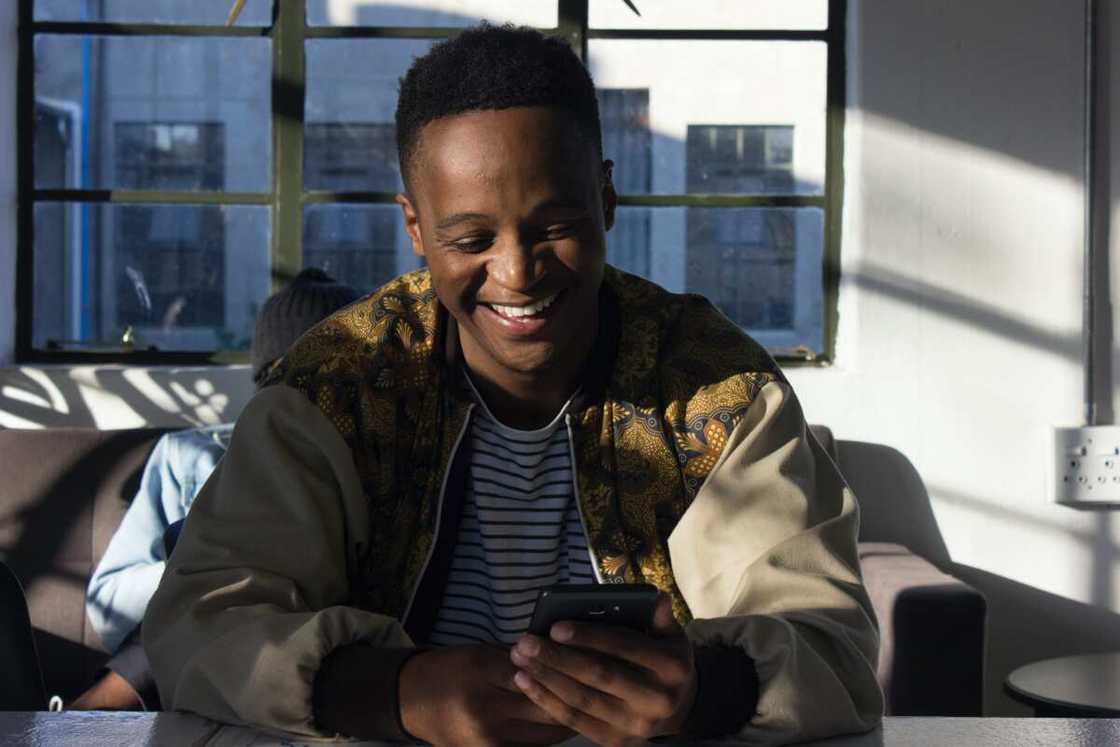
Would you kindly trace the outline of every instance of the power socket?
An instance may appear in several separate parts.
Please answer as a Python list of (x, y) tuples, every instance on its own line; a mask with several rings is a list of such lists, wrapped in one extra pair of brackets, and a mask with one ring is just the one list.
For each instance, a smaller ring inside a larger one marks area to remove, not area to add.
[(1081, 508), (1120, 508), (1120, 426), (1110, 425), (1067, 428), (1055, 428), (1053, 432), (1053, 468), (1050, 482), (1053, 500), (1061, 504)]

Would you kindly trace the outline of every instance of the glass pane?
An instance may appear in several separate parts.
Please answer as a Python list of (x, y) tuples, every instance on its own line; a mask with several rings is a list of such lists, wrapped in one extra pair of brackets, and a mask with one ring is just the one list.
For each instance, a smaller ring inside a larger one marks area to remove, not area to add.
[(634, 29), (705, 29), (766, 30), (782, 29), (799, 30), (819, 30), (827, 28), (828, 16), (828, 0), (692, 0), (685, 2), (674, 0), (630, 0), (640, 12), (640, 17), (621, 0), (590, 0), (588, 25), (592, 28)]
[(312, 40), (306, 43), (306, 69), (307, 73), (304, 184), (307, 189), (322, 190), (397, 191), (400, 187), (394, 120), (399, 81), (415, 57), (425, 54), (435, 42), (418, 40), (362, 40)]
[[(83, 21), (106, 22), (158, 23), (202, 25), (224, 25), (235, 0), (112, 0), (35, 0), (34, 19), (44, 21)], [(271, 22), (272, 0), (247, 0), (238, 17), (237, 25), (268, 26)]]
[(38, 349), (120, 350), (123, 331), (132, 327), (136, 349), (187, 350), (247, 349), (257, 312), (270, 292), (271, 264), (269, 256), (270, 212), (268, 207), (240, 206), (38, 203), (35, 207), (33, 345)]
[(319, 267), (336, 279), (365, 293), (377, 288), (399, 275), (419, 268), (422, 263), (412, 252), (412, 247), (403, 228), (400, 209), (395, 205), (354, 205), (321, 204), (307, 206), (304, 211), (304, 267)]
[(819, 353), (822, 343), (823, 210), (816, 208), (658, 208), (624, 207), (618, 209), (615, 226), (608, 234), (608, 261), (616, 267), (648, 278), (672, 291), (700, 293), (708, 298), (730, 318), (773, 351), (803, 346)]
[(39, 35), (35, 37), (35, 183), (38, 188), (84, 188), (168, 190), (266, 191), (269, 187), (271, 166), (270, 87), (270, 40), (242, 38), (122, 37)]
[(780, 42), (591, 40), (589, 46), (590, 69), (599, 91), (605, 157), (614, 160), (616, 185), (622, 194), (728, 193), (733, 194), (823, 194), (825, 174), (827, 76), (826, 45), (820, 42)]
[(350, 26), (372, 26), (461, 27), (474, 25), (484, 20), (496, 24), (508, 23), (551, 28), (557, 26), (557, 0), (455, 0), (323, 0), (307, 0), (307, 17), (309, 25)]

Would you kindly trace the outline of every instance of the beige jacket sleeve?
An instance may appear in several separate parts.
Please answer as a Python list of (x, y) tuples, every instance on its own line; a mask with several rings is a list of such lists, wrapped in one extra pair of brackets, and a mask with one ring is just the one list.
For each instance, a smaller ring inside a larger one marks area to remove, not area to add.
[(165, 708), (195, 712), (216, 720), (311, 736), (324, 736), (314, 723), (312, 698), (315, 677), (326, 655), (347, 644), (365, 641), (387, 652), (412, 646), (397, 619), (346, 606), (357, 558), (367, 542), (368, 508), (349, 449), (331, 423), (304, 395), (286, 386), (272, 386), (255, 395), (238, 421), (229, 450), (195, 502), (142, 625), (143, 640)]
[(756, 714), (738, 734), (750, 743), (785, 743), (869, 730), (880, 721), (884, 702), (875, 678), (878, 638), (874, 615), (860, 576), (856, 545), (859, 517), (856, 500), (826, 453), (808, 432), (799, 403), (788, 385), (776, 382), (766, 385), (732, 434), (719, 460), (668, 540), (675, 579), (694, 616), (686, 632), (697, 643), (740, 647), (754, 663), (760, 684)]

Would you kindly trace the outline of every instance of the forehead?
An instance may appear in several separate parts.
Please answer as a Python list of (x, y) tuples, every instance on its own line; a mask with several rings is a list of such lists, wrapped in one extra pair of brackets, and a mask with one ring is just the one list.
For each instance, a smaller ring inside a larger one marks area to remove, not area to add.
[(409, 166), (411, 181), (430, 186), (449, 179), (521, 179), (548, 174), (554, 177), (563, 174), (571, 178), (582, 179), (596, 172), (597, 158), (592, 147), (577, 125), (573, 116), (562, 110), (544, 107), (519, 107), (507, 109), (474, 111), (441, 118), (427, 124), (420, 131), (415, 152)]

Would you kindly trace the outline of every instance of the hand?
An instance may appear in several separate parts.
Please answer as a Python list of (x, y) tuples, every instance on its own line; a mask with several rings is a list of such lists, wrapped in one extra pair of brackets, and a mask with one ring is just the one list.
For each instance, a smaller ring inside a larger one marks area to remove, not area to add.
[(697, 678), (691, 645), (673, 617), (669, 598), (664, 594), (659, 598), (652, 628), (648, 634), (607, 625), (570, 622), (555, 623), (550, 631), (551, 641), (530, 635), (523, 636), (511, 651), (510, 658), (520, 670), (513, 680), (529, 699), (560, 724), (571, 728), (598, 744), (611, 747), (641, 744), (653, 737), (679, 733), (696, 698)]
[(524, 695), (512, 682), (516, 669), (510, 664), (508, 650), (496, 646), (479, 644), (435, 649), (414, 655), (405, 664), (400, 673), (399, 694), (402, 725), (412, 736), (436, 746), (489, 745), (510, 744), (541, 745), (557, 743), (575, 736), (570, 729), (563, 728)]
[(109, 670), (104, 676), (66, 707), (67, 710), (143, 710), (143, 703), (136, 691), (124, 678), (115, 671)]

